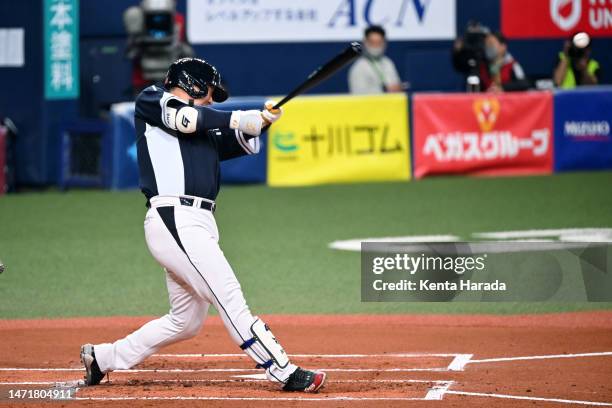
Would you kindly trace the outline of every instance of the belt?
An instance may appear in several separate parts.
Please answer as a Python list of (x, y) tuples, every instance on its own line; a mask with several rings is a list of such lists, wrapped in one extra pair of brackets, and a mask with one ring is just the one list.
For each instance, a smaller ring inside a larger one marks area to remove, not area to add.
[[(162, 201), (167, 202), (172, 205), (179, 205), (198, 208), (206, 210), (214, 213), (216, 209), (216, 202), (207, 199), (196, 197), (190, 197), (180, 196), (178, 197), (160, 197)], [(147, 200), (147, 207), (150, 208), (151, 206), (150, 200)]]
[(181, 205), (199, 208), (210, 211), (210, 212), (214, 213), (216, 209), (216, 203), (212, 201), (208, 201), (203, 199), (197, 199), (186, 197), (181, 196), (179, 199)]

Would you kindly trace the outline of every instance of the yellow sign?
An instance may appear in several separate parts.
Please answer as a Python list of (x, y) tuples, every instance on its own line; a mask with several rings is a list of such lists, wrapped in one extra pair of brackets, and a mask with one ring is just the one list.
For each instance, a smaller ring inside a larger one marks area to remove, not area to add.
[(291, 186), (368, 181), (408, 180), (410, 176), (410, 159), (407, 97), (404, 93), (369, 96), (307, 96), (294, 99), (284, 107), (285, 112), (281, 120), (271, 127), (268, 138), (268, 184), (272, 186)]

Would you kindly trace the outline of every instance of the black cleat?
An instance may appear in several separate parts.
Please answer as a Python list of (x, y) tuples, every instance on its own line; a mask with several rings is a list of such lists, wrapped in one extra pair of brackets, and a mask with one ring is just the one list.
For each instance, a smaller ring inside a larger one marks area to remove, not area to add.
[(85, 384), (88, 386), (98, 385), (104, 377), (105, 375), (100, 369), (96, 360), (93, 345), (89, 344), (86, 344), (81, 347), (80, 357), (86, 371), (85, 380)]
[(282, 389), (285, 391), (298, 391), (310, 393), (317, 392), (324, 384), (326, 377), (326, 373), (319, 371), (309, 371), (297, 368), (289, 377)]

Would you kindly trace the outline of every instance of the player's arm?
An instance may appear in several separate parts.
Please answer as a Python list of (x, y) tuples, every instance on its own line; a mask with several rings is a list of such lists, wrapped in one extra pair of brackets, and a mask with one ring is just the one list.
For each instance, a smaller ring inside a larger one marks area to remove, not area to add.
[(228, 160), (247, 155), (251, 155), (259, 153), (261, 146), (260, 138), (249, 135), (241, 131), (232, 129), (226, 127), (217, 129), (209, 130), (209, 136), (215, 138), (220, 161)]
[(151, 86), (143, 91), (136, 100), (136, 115), (151, 125), (162, 128), (174, 135), (190, 135), (205, 134), (211, 129), (227, 127), (258, 136), (265, 122), (260, 111), (237, 111), (229, 112), (216, 110), (206, 106), (191, 105), (171, 94), (156, 86)]
[[(261, 143), (259, 137), (236, 129), (224, 128), (219, 128), (208, 132), (216, 139), (219, 156), (221, 161), (235, 158), (246, 155), (256, 154), (260, 151)], [(273, 101), (266, 101), (265, 108), (261, 113), (265, 125), (271, 124), (277, 121), (282, 115), (282, 109), (273, 110), (272, 108), (276, 103)]]

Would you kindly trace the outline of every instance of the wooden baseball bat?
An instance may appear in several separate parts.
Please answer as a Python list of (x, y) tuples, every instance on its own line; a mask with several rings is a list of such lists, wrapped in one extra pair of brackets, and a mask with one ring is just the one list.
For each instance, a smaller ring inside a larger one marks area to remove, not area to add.
[[(347, 48), (327, 62), (313, 71), (304, 81), (277, 103), (273, 106), (271, 110), (277, 109), (279, 108), (295, 97), (317, 85), (327, 79), (342, 68), (352, 61), (362, 53), (362, 45), (358, 42), (352, 42)], [(266, 125), (261, 131), (265, 131), (271, 125)]]

